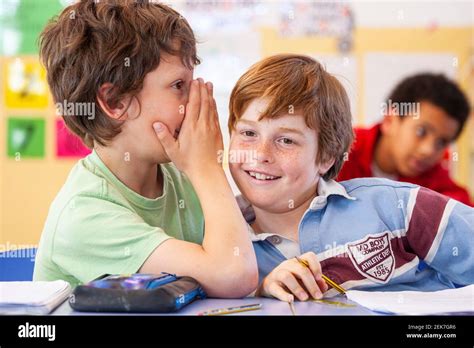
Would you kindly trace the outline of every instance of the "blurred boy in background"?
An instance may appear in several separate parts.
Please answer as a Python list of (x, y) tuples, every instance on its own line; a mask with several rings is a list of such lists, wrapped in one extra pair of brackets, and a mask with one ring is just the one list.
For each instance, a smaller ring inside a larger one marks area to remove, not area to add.
[(369, 128), (355, 128), (356, 141), (338, 177), (338, 181), (361, 177), (382, 177), (412, 183), (426, 187), (464, 203), (472, 206), (468, 191), (454, 182), (450, 176), (448, 169), (443, 163), (449, 145), (453, 143), (461, 133), (469, 115), (469, 105), (465, 96), (456, 84), (442, 75), (426, 73), (406, 78), (397, 85), (390, 95), (384, 109), (384, 117), (381, 123)]

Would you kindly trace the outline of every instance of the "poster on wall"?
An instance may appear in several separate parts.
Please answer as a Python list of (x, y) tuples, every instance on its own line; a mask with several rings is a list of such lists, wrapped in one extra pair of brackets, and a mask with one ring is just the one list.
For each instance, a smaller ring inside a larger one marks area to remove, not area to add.
[(41, 65), (38, 59), (17, 57), (12, 59), (6, 60), (4, 67), (4, 80), (5, 104), (7, 108), (18, 109), (18, 108), (27, 109), (45, 109), (48, 105), (48, 92), (45, 69)]
[(90, 153), (92, 153), (90, 149), (86, 147), (78, 137), (69, 131), (62, 119), (57, 119), (55, 124), (56, 132), (56, 154), (58, 158), (65, 158), (84, 157)]
[(337, 39), (337, 48), (339, 52), (346, 53), (351, 50), (353, 43), (353, 34), (355, 26), (354, 15), (351, 4), (342, 2), (312, 1), (289, 1), (287, 2), (281, 2), (279, 8), (279, 20), (278, 27), (280, 35), (284, 37), (329, 37)]
[(43, 158), (45, 155), (45, 119), (41, 118), (13, 117), (9, 117), (7, 121), (7, 153), (8, 157), (12, 157), (18, 160), (25, 158)]
[(0, 31), (0, 54), (7, 56), (37, 54), (38, 50), (38, 36), (51, 18), (56, 15), (66, 6), (74, 2), (74, 0), (0, 0), (0, 18), (1, 22)]

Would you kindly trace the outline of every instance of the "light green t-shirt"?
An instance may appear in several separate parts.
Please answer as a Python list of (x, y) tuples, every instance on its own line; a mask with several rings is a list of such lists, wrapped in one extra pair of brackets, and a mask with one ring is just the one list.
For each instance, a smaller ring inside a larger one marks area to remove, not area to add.
[(144, 262), (157, 246), (169, 238), (175, 238), (201, 244), (203, 239), (204, 221), (202, 210), (197, 196), (189, 180), (172, 164), (160, 164), (163, 175), (163, 195), (155, 199), (145, 198), (125, 186), (105, 165), (95, 151), (75, 165), (69, 175), (66, 182), (51, 205), (38, 248), (34, 272), (34, 280), (51, 280), (62, 279), (68, 281), (73, 286), (90, 281), (104, 274), (128, 274), (137, 272)]

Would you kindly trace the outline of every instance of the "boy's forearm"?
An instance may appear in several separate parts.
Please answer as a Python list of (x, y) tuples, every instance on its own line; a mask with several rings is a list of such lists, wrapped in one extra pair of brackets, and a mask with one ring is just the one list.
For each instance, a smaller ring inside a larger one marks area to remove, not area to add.
[(235, 264), (239, 265), (246, 264), (247, 267), (257, 269), (255, 257), (251, 241), (249, 237), (247, 224), (240, 211), (224, 172), (221, 167), (216, 166), (214, 169), (208, 168), (205, 175), (190, 177), (192, 183), (200, 200), (205, 220), (205, 230), (203, 244), (204, 250), (220, 261), (226, 262), (230, 265)]

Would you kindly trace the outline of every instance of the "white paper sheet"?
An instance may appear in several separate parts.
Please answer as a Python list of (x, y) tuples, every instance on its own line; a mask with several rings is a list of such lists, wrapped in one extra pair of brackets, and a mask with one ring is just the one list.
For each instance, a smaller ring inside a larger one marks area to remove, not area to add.
[(411, 315), (425, 315), (447, 313), (464, 313), (469, 312), (474, 313), (474, 285), (470, 285), (462, 288), (444, 290), (432, 292), (403, 291), (397, 292), (363, 291), (353, 290), (347, 291), (346, 296), (351, 300), (371, 310), (380, 312)]

